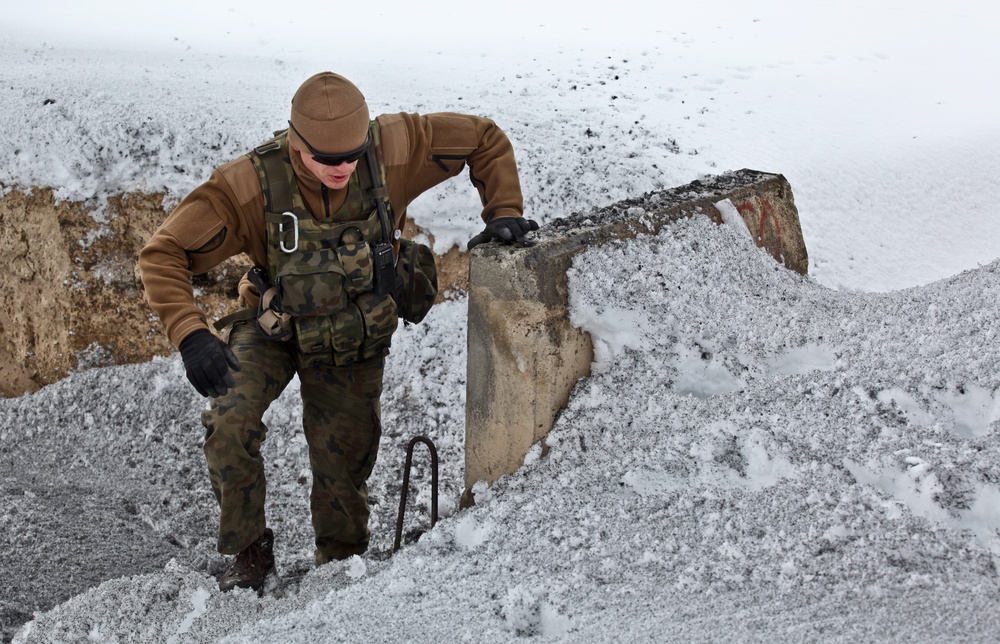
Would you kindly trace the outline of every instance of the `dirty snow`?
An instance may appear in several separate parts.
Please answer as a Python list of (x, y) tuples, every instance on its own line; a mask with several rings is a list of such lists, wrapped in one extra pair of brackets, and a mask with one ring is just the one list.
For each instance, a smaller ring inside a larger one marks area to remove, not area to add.
[[(570, 274), (573, 321), (596, 339), (594, 375), (581, 381), (542, 450), (534, 449), (519, 472), (477, 492), (477, 507), (458, 512), (464, 437), (465, 300), (460, 296), (435, 308), (425, 323), (399, 332), (387, 367), (382, 454), (372, 482), (372, 553), (317, 569), (310, 568), (309, 474), (294, 383), (268, 413), (268, 517), (275, 530), (280, 575), (264, 595), (217, 592), (214, 579), (224, 563), (213, 551), (215, 508), (203, 473), (198, 416), (203, 401), (189, 388), (176, 355), (139, 365), (83, 370), (30, 396), (0, 401), (0, 524), (4, 627), (23, 624), (14, 641), (454, 641), (501, 642), (529, 636), (542, 641), (993, 641), (1000, 623), (1000, 386), (998, 162), (1000, 87), (986, 80), (1000, 57), (992, 30), (999, 10), (984, 3), (870, 3), (864, 7), (714, 1), (649, 13), (644, 3), (586, 4), (573, 16), (515, 1), (486, 35), (474, 12), (434, 23), (434, 6), (404, 22), (380, 8), (393, 44), (375, 52), (362, 46), (360, 34), (315, 31), (343, 10), (293, 1), (277, 26), (257, 4), (203, 6), (201, 26), (177, 20), (193, 3), (129, 5), (107, 0), (67, 8), (43, 1), (9, 7), (0, 21), (5, 56), (0, 91), (0, 185), (53, 186), (61, 197), (93, 204), (120, 190), (164, 190), (175, 199), (284, 122), (288, 97), (305, 76), (329, 67), (359, 82), (376, 112), (457, 110), (494, 116), (516, 146), (529, 215), (541, 221), (744, 166), (786, 175), (794, 191), (810, 256), (809, 279), (782, 270), (738, 229), (692, 219), (650, 236), (579, 255)], [(442, 454), (442, 521), (430, 530), (427, 465), (418, 452), (405, 548), (390, 558), (405, 441), (419, 432), (431, 436)], [(415, 202), (410, 214), (446, 248), (477, 233), (475, 195), (458, 179)]]

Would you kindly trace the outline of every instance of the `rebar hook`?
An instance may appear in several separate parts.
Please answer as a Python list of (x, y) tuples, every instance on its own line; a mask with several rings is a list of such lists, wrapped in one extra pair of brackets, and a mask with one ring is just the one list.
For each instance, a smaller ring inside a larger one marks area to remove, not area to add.
[(409, 481), (413, 452), (416, 443), (421, 442), (428, 446), (431, 457), (432, 479), (432, 491), (431, 528), (436, 524), (438, 517), (438, 458), (437, 451), (432, 441), (427, 436), (417, 436), (410, 441), (407, 447), (407, 452), (404, 469), (400, 503), (394, 543), (392, 551), (394, 553), (401, 547), (403, 524), (406, 503), (408, 495)]

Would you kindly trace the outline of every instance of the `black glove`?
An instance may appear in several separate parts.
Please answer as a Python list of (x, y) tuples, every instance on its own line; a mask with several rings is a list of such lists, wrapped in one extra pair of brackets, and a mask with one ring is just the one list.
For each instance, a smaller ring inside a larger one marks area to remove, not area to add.
[(503, 217), (492, 220), (486, 227), (484, 231), (471, 239), (468, 243), (468, 250), (479, 244), (496, 240), (507, 243), (521, 242), (527, 232), (538, 230), (539, 226), (535, 221), (521, 217)]
[(229, 370), (240, 371), (239, 361), (227, 344), (205, 329), (199, 329), (186, 337), (181, 343), (179, 347), (189, 381), (202, 396), (215, 397), (223, 395), (231, 388), (235, 386), (235, 381)]

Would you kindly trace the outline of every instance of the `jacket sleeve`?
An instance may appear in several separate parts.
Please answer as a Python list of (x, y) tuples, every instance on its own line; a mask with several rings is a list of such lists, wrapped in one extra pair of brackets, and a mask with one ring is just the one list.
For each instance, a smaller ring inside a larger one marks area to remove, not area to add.
[(195, 303), (191, 277), (216, 267), (225, 260), (248, 250), (250, 234), (244, 222), (244, 205), (233, 189), (226, 172), (227, 164), (213, 173), (209, 180), (190, 193), (171, 213), (139, 253), (139, 266), (147, 301), (160, 319), (169, 340), (176, 346), (194, 330), (209, 329), (205, 314)]
[(437, 113), (425, 115), (401, 113), (379, 117), (385, 149), (384, 154), (388, 172), (397, 180), (402, 179), (406, 205), (425, 191), (468, 168), (471, 181), (477, 190), (483, 205), (482, 218), (486, 223), (497, 217), (523, 216), (523, 200), (513, 148), (506, 134), (491, 119), (455, 113)]

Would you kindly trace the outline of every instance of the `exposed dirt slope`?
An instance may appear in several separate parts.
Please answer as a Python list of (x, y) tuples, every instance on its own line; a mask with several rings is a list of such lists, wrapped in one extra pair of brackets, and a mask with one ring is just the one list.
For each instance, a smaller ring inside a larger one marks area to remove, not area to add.
[[(136, 263), (138, 252), (166, 215), (162, 195), (128, 194), (110, 199), (102, 210), (82, 203), (58, 202), (49, 188), (30, 192), (12, 191), (0, 200), (0, 244), (11, 258), (1, 275), (6, 304), (0, 312), (0, 354), (10, 358), (0, 364), (0, 396), (17, 396), (63, 378), (75, 368), (141, 362), (172, 350), (145, 299)], [(199, 303), (210, 318), (223, 316), (237, 308), (235, 286), (250, 261), (241, 255), (195, 280)], [(464, 289), (467, 279), (467, 259), (455, 248), (440, 260), (440, 285)]]

